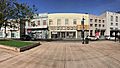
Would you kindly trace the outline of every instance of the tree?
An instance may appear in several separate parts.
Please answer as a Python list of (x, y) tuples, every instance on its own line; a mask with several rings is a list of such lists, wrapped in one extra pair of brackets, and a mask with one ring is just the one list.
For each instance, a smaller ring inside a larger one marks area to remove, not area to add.
[(19, 3), (15, 0), (0, 0), (0, 27), (3, 26), (5, 27), (5, 38), (7, 36), (6, 33), (6, 26), (11, 26), (7, 24), (11, 22), (7, 22), (11, 19), (15, 19), (18, 24), (19, 21), (21, 25), (23, 22), (24, 21), (31, 19), (35, 11), (38, 11), (35, 9), (35, 5), (34, 4), (32, 8), (31, 8), (25, 3)]
[(38, 10), (34, 7), (36, 6), (34, 4), (32, 8), (31, 8), (26, 4), (25, 3), (19, 4), (20, 3), (15, 3), (16, 7), (16, 11), (18, 11), (16, 13), (17, 17), (15, 18), (19, 17), (18, 18), (20, 21), (19, 20), (20, 24), (20, 37), (21, 37), (23, 33), (24, 36), (25, 32), (25, 21), (27, 21), (31, 19), (32, 18), (33, 18), (34, 11), (35, 12)]

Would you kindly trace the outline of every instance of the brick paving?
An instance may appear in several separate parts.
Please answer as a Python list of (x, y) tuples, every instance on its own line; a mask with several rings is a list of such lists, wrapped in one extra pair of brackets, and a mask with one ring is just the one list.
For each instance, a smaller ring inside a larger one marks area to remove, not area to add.
[(7, 60), (13, 57), (18, 55), (20, 53), (17, 53), (13, 51), (8, 50), (0, 48), (0, 63), (5, 61), (6, 60)]
[[(80, 43), (82, 42), (41, 42), (42, 45), (27, 51), (23, 52), (20, 54), (9, 59), (4, 61), (5, 62), (0, 62), (0, 68), (120, 68), (120, 44), (112, 41), (98, 41), (94, 42), (90, 42), (90, 44), (86, 44), (84, 45)], [(1, 57), (1, 53), (0, 55)]]

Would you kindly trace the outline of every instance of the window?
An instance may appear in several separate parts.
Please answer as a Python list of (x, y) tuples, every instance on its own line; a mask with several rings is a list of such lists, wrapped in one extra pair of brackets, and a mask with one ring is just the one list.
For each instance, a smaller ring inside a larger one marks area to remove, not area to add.
[(32, 22), (32, 23), (33, 28), (34, 27), (36, 26), (35, 21)]
[(116, 26), (118, 26), (118, 23), (116, 23)]
[(95, 27), (97, 27), (97, 24), (95, 24)]
[(94, 24), (90, 24), (90, 27), (94, 26), (92, 25)]
[(11, 37), (15, 37), (15, 33), (11, 33)]
[(110, 27), (111, 30), (114, 30), (112, 29), (114, 28)]
[(49, 25), (52, 25), (52, 21), (53, 23), (52, 19), (49, 19)]
[(105, 25), (102, 25), (103, 28)]
[(69, 20), (67, 19), (65, 19), (65, 24), (68, 24)]
[(118, 16), (116, 16), (116, 22), (118, 22)]
[(99, 23), (101, 23), (101, 20), (99, 20)]
[(111, 23), (111, 27), (113, 24), (114, 23)]
[(99, 24), (99, 27), (101, 27), (101, 24)]
[(46, 20), (43, 20), (43, 25), (46, 25)]
[(77, 20), (75, 19), (73, 19), (73, 24), (77, 24)]
[(113, 21), (113, 16), (111, 16), (111, 21)]
[(38, 21), (38, 25), (40, 25), (40, 21)]
[(115, 28), (115, 30), (118, 30), (118, 28)]
[(103, 24), (105, 21), (106, 20), (102, 20)]
[(0, 36), (3, 36), (3, 34), (4, 33), (0, 32)]
[(30, 20), (28, 20), (28, 26), (30, 26)]
[(92, 36), (93, 30), (90, 30), (90, 36)]
[(61, 19), (57, 19), (57, 25), (60, 25), (61, 23)]
[(90, 19), (90, 22), (94, 21), (92, 20), (94, 19)]
[(95, 22), (97, 22), (97, 19), (95, 19)]

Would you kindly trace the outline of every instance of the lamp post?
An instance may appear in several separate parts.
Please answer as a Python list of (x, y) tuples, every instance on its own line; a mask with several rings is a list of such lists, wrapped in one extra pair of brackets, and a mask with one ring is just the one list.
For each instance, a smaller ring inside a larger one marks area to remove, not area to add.
[(84, 44), (84, 19), (85, 21), (84, 17), (81, 22), (82, 28), (82, 44)]

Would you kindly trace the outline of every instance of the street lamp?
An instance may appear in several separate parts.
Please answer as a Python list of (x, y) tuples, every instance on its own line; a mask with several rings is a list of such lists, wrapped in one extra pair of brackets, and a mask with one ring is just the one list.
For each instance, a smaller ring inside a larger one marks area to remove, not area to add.
[(85, 21), (84, 17), (81, 22), (82, 28), (82, 44), (84, 44), (84, 19)]

